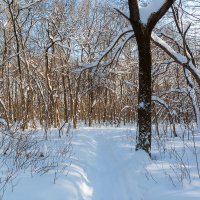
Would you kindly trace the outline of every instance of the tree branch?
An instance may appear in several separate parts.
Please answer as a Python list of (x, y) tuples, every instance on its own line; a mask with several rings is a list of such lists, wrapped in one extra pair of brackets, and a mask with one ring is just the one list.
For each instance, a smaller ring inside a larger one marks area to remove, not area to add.
[(151, 14), (148, 20), (147, 26), (149, 31), (151, 32), (157, 23), (165, 14), (175, 1), (176, 0), (166, 0), (165, 2), (157, 12)]

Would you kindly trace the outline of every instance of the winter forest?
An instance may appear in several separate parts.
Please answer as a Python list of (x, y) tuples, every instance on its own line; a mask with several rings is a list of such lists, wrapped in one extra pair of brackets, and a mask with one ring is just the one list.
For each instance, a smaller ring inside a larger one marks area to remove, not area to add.
[(161, 200), (195, 200), (200, 199), (200, 0), (53, 0), (0, 0), (0, 200)]

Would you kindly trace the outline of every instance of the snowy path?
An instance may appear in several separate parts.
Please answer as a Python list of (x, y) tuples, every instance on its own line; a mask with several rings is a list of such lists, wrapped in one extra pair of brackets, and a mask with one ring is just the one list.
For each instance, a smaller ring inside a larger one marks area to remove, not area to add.
[[(133, 163), (132, 157), (135, 152), (131, 150), (130, 143), (127, 139), (127, 131), (126, 133), (120, 129), (112, 130), (114, 129), (94, 129), (88, 130), (87, 128), (86, 135), (82, 129), (82, 132), (76, 136), (79, 137), (84, 137), (89, 136), (87, 143), (87, 148), (89, 153), (84, 156), (90, 156), (84, 159), (90, 161), (86, 164), (86, 168), (83, 163), (84, 172), (88, 180), (82, 185), (88, 186), (82, 188), (82, 194), (83, 199), (102, 200), (106, 199), (113, 200), (117, 199), (130, 200), (135, 198), (140, 199), (142, 192), (139, 190), (137, 176), (138, 171), (132, 172), (134, 171), (130, 169), (137, 169), (137, 164)], [(130, 185), (129, 186), (130, 175), (132, 178)], [(132, 193), (134, 186), (134, 196)], [(137, 163), (137, 160), (133, 161)]]
[(121, 184), (119, 179), (121, 178), (123, 166), (125, 164), (124, 160), (119, 158), (118, 156), (119, 148), (117, 152), (117, 146), (112, 140), (114, 139), (111, 134), (101, 133), (95, 137), (97, 145), (96, 148), (96, 156), (94, 160), (94, 165), (88, 173), (91, 180), (91, 184), (93, 185), (93, 199), (96, 200), (107, 199), (105, 198), (109, 197), (109, 199), (116, 199), (118, 196), (121, 200), (127, 198), (125, 197), (126, 193), (121, 193), (123, 186), (123, 184)]
[(66, 175), (60, 175), (56, 181), (56, 184), (53, 184), (54, 174), (48, 174), (41, 176), (34, 176), (32, 179), (29, 174), (22, 174), (18, 183), (13, 192), (10, 190), (6, 192), (4, 200), (89, 200), (169, 200), (195, 200), (200, 199), (200, 183), (195, 181), (193, 186), (188, 186), (184, 188), (179, 187), (179, 188), (174, 187), (168, 175), (162, 172), (170, 168), (166, 162), (157, 161), (153, 162), (149, 160), (148, 156), (142, 152), (135, 152), (133, 147), (130, 142), (130, 135), (135, 132), (134, 129), (126, 128), (95, 128), (81, 127), (81, 129), (73, 130), (73, 138), (72, 142), (73, 146), (73, 154), (71, 158), (71, 164), (66, 173)]

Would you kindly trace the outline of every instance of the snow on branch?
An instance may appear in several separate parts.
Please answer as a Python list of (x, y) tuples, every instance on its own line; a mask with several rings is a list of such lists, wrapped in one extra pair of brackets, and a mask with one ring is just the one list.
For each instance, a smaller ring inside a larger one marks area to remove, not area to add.
[(165, 107), (169, 112), (172, 117), (175, 112), (173, 110), (171, 113), (171, 108), (170, 107), (164, 100), (157, 96), (152, 96), (151, 100), (152, 98), (152, 102), (153, 101), (157, 102)]
[(44, 0), (34, 0), (36, 1), (32, 1), (32, 2), (25, 5), (20, 8), (20, 10), (28, 9), (33, 6), (35, 6), (35, 4), (36, 4), (43, 1)]
[(195, 85), (191, 77), (191, 72), (190, 74), (189, 70), (185, 69), (184, 71), (185, 75), (188, 85), (188, 91), (190, 98), (192, 102), (193, 107), (195, 112), (196, 120), (197, 128), (197, 132), (200, 133), (200, 109), (198, 101), (198, 97), (197, 97), (195, 89)]
[(0, 63), (0, 69), (2, 67), (13, 58), (19, 55), (25, 51), (23, 50), (19, 52), (12, 55), (8, 58), (5, 60), (1, 62), (3, 63)]
[(152, 14), (158, 12), (165, 2), (165, 0), (152, 0), (146, 7), (142, 6), (140, 6), (139, 11), (140, 15), (140, 19), (141, 23), (146, 24), (148, 23), (148, 21)]
[[(73, 71), (77, 72), (81, 72), (87, 69), (91, 69), (95, 67), (98, 67), (101, 63), (104, 57), (108, 55), (113, 49), (114, 51), (112, 58), (107, 61), (103, 63), (102, 62), (102, 66), (107, 66), (111, 64), (118, 54), (119, 53), (121, 52), (123, 48), (126, 44), (134, 35), (133, 30), (131, 26), (127, 26), (129, 27), (124, 28), (121, 33), (116, 36), (109, 46), (109, 47), (104, 50), (96, 61), (91, 63), (86, 64), (82, 64), (75, 68)], [(122, 40), (122, 42), (118, 42), (121, 40)], [(124, 35), (124, 39), (123, 37)]]
[(157, 96), (152, 96), (152, 101), (155, 101), (166, 107), (168, 109), (169, 109), (169, 105), (163, 100), (159, 97)]
[(172, 88), (166, 91), (163, 91), (159, 93), (160, 96), (165, 95), (172, 93), (184, 93), (188, 95), (189, 93), (188, 92), (188, 88)]
[(177, 52), (173, 50), (171, 46), (170, 46), (163, 40), (154, 33), (152, 31), (151, 37), (154, 43), (162, 49), (171, 57), (179, 64), (183, 66), (188, 69), (195, 78), (199, 85), (200, 85), (200, 71), (192, 62), (188, 57), (184, 56), (180, 53)]

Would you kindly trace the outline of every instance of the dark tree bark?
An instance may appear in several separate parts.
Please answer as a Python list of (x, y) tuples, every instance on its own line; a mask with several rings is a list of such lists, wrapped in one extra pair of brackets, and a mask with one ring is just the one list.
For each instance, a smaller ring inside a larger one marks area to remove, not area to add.
[(138, 42), (139, 56), (139, 83), (138, 104), (138, 115), (139, 135), (136, 149), (142, 149), (149, 153), (150, 155), (151, 147), (151, 98), (152, 94), (151, 85), (151, 57), (150, 38), (146, 35), (140, 35), (140, 36), (137, 41)]
[(151, 157), (151, 98), (152, 94), (151, 81), (151, 69), (152, 63), (151, 48), (150, 44), (151, 34), (153, 29), (157, 23), (163, 16), (168, 10), (174, 2), (174, 0), (166, 0), (165, 2), (157, 12), (151, 14), (148, 20), (147, 24), (142, 24), (140, 18), (138, 0), (129, 0), (130, 22), (133, 28), (135, 35), (138, 47), (139, 61), (139, 83), (138, 106), (138, 120), (139, 132), (137, 140), (136, 150), (141, 149), (147, 152)]

